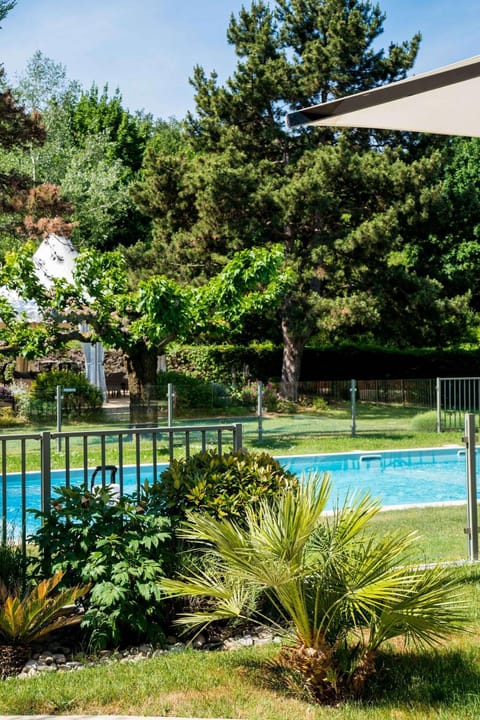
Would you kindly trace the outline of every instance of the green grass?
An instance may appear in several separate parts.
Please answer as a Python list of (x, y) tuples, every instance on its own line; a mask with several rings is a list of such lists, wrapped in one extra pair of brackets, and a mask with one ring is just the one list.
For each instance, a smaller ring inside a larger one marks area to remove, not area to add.
[(434, 720), (472, 720), (480, 715), (480, 658), (477, 639), (480, 628), (480, 569), (469, 567), (457, 570), (469, 610), (469, 633), (452, 637), (440, 647), (424, 650), (387, 647), (379, 658), (377, 673), (368, 686), (365, 698), (360, 702), (350, 702), (335, 708), (318, 706), (286, 689), (267, 661), (275, 656), (277, 649), (275, 645), (225, 652), (209, 652), (190, 651), (166, 654), (158, 658), (137, 663), (90, 667), (71, 673), (51, 673), (27, 679), (13, 678), (0, 683), (0, 707), (3, 714), (86, 714), (159, 715), (187, 717), (236, 718), (271, 720), (290, 720), (296, 717), (309, 720)]
[(372, 521), (372, 528), (380, 534), (398, 530), (405, 533), (412, 532), (418, 533), (419, 537), (416, 547), (416, 556), (420, 562), (437, 562), (466, 560), (468, 556), (467, 536), (464, 532), (467, 522), (467, 509), (466, 505), (453, 506), (418, 508), (413, 507), (405, 510), (384, 511), (379, 513)]
[(409, 432), (394, 434), (380, 432), (368, 435), (344, 436), (321, 436), (315, 435), (297, 436), (285, 434), (274, 437), (265, 437), (261, 441), (247, 434), (245, 438), (245, 446), (250, 449), (264, 450), (277, 455), (294, 454), (335, 453), (341, 452), (396, 449), (442, 447), (450, 445), (462, 445), (462, 433), (458, 432), (432, 433), (417, 433)]
[[(340, 452), (363, 450), (395, 449), (421, 447), (437, 447), (450, 444), (460, 444), (463, 431), (435, 432), (417, 432), (413, 430), (412, 422), (419, 412), (423, 414), (424, 409), (394, 405), (377, 405), (362, 403), (357, 405), (356, 420), (356, 434), (352, 437), (352, 421), (349, 403), (330, 406), (326, 412), (301, 412), (290, 415), (268, 415), (262, 419), (262, 435), (260, 439), (258, 418), (251, 416), (225, 418), (230, 422), (243, 422), (244, 445), (250, 449), (262, 449), (277, 454), (301, 454), (323, 452)], [(217, 420), (224, 421), (225, 417)]]

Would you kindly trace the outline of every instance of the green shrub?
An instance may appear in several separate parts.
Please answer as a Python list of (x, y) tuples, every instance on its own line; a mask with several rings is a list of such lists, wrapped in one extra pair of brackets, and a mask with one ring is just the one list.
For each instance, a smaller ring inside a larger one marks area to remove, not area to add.
[(91, 646), (97, 648), (146, 640), (159, 643), (163, 638), (164, 611), (158, 584), (170, 559), (169, 524), (166, 519), (149, 513), (144, 499), (138, 502), (134, 497), (125, 496), (114, 502), (108, 486), (87, 493), (82, 487), (57, 488), (50, 514), (34, 513), (43, 520), (43, 525), (31, 539), (37, 543), (40, 553), (39, 568), (40, 576), (47, 576), (61, 570), (65, 573), (64, 585), (92, 583), (92, 589), (87, 598), (82, 626), (87, 632)]
[(21, 593), (25, 590), (27, 581), (26, 564), (23, 552), (21, 546), (12, 542), (8, 541), (0, 543), (0, 587), (6, 588), (7, 592), (13, 594), (17, 592)]
[(64, 388), (73, 388), (75, 392), (63, 393), (62, 407), (65, 412), (81, 412), (85, 410), (91, 410), (101, 407), (103, 403), (103, 397), (101, 391), (89, 382), (85, 375), (69, 370), (53, 370), (46, 372), (40, 373), (32, 383), (28, 396), (29, 407), (27, 411), (31, 414), (41, 414), (43, 405), (55, 402), (56, 398), (57, 386)]
[(190, 346), (174, 344), (170, 345), (167, 350), (167, 367), (171, 370), (182, 372), (202, 378), (207, 381), (239, 386), (243, 381), (246, 373), (251, 377), (256, 377), (263, 379), (280, 375), (282, 358), (282, 348), (276, 346), (270, 341), (261, 342), (253, 342), (248, 345), (231, 344), (215, 345), (200, 345)]
[(312, 410), (318, 413), (324, 413), (329, 410), (329, 406), (328, 402), (325, 397), (321, 396), (302, 395), (299, 399), (299, 405), (304, 409)]
[(285, 399), (280, 397), (278, 400), (276, 409), (278, 413), (293, 414), (297, 413), (298, 409), (297, 404), (293, 401)]
[(176, 520), (182, 520), (188, 510), (205, 511), (218, 518), (233, 518), (238, 520), (243, 518), (245, 507), (254, 505), (262, 498), (274, 497), (290, 486), (297, 483), (295, 476), (282, 468), (278, 461), (266, 453), (250, 453), (243, 451), (221, 455), (212, 450), (196, 454), (187, 459), (174, 460), (161, 474), (159, 482), (154, 484), (151, 490), (153, 499), (160, 511), (168, 514)]
[(432, 410), (427, 412), (420, 413), (414, 416), (411, 421), (412, 425), (412, 429), (417, 432), (436, 432), (437, 428), (437, 412)]
[(21, 416), (16, 414), (12, 408), (8, 407), (0, 408), (0, 428), (5, 428), (12, 427), (23, 424), (24, 420)]
[(161, 372), (157, 375), (158, 398), (167, 398), (168, 383), (174, 384), (175, 390), (175, 408), (180, 409), (210, 408), (224, 403), (220, 400), (223, 394), (219, 392), (220, 388), (218, 384), (214, 386), (207, 382), (195, 376), (173, 371)]
[[(232, 392), (232, 398), (237, 401), (243, 406), (253, 409), (257, 408), (258, 398), (258, 393), (259, 381), (246, 380), (238, 389)], [(268, 412), (277, 412), (279, 401), (281, 400), (277, 389), (272, 382), (262, 383), (262, 396), (263, 408)]]

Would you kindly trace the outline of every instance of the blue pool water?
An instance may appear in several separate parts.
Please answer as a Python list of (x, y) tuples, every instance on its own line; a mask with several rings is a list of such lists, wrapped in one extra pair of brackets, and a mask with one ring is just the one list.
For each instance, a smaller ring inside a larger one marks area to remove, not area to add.
[[(278, 458), (284, 467), (300, 475), (312, 472), (330, 472), (332, 483), (331, 507), (342, 501), (347, 493), (352, 491), (369, 492), (380, 499), (384, 506), (466, 502), (465, 451), (459, 448), (434, 449), (372, 452), (357, 452), (338, 454), (291, 456), (283, 456)], [(10, 523), (18, 529), (21, 525), (21, 488), (19, 475), (8, 475), (7, 486), (7, 516)], [(28, 473), (26, 486), (27, 508), (40, 509), (40, 485), (38, 473)], [(135, 467), (124, 467), (124, 491), (128, 493), (136, 489)], [(71, 472), (71, 484), (80, 484), (83, 480), (83, 470)], [(142, 466), (141, 481), (152, 478), (152, 466)], [(62, 473), (52, 473), (52, 486), (62, 485)], [(35, 529), (33, 516), (27, 512), (28, 533)], [(165, 465), (157, 465), (157, 469), (160, 473)]]
[(299, 475), (311, 472), (330, 472), (332, 483), (331, 505), (341, 502), (349, 491), (369, 492), (380, 499), (385, 506), (429, 504), (467, 501), (465, 450), (459, 448), (429, 449), (371, 452), (358, 452), (339, 454), (299, 456), (279, 458), (280, 462), (288, 469)]

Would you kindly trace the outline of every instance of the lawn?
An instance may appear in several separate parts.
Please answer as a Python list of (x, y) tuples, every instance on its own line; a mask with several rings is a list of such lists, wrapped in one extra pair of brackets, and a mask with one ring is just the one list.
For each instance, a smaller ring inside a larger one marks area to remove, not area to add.
[[(266, 415), (262, 422), (262, 435), (260, 439), (258, 418), (252, 415), (220, 417), (176, 419), (175, 426), (238, 423), (243, 425), (244, 446), (251, 450), (264, 450), (273, 454), (297, 454), (410, 448), (419, 447), (433, 447), (461, 443), (463, 432), (416, 432), (412, 430), (412, 419), (420, 410), (411, 407), (372, 405), (364, 402), (357, 406), (356, 436), (352, 436), (351, 429), (350, 406), (346, 402), (321, 412), (301, 412), (291, 415)], [(123, 444), (123, 463), (135, 464), (138, 450), (141, 463), (150, 463), (152, 456), (151, 444), (146, 436), (141, 439), (140, 451), (132, 440)], [(102, 422), (71, 422), (63, 426), (64, 431), (123, 429), (128, 428), (128, 422), (117, 423), (109, 422), (104, 418)], [(70, 467), (83, 466), (83, 442), (81, 438), (73, 438), (70, 443)], [(21, 444), (10, 441), (8, 445), (8, 473), (20, 470), (20, 456)], [(44, 430), (54, 431), (55, 427), (44, 425), (40, 426), (20, 426), (0, 430), (0, 436), (24, 433), (37, 433)], [(39, 466), (39, 454), (38, 441), (27, 441), (27, 469), (37, 470)], [(98, 439), (92, 438), (89, 442), (89, 465), (93, 467), (102, 462), (102, 446)], [(106, 453), (105, 464), (118, 464), (116, 441), (107, 441), (103, 448)], [(157, 457), (159, 461), (168, 461), (169, 452), (167, 439), (165, 435), (158, 443)], [(63, 468), (65, 460), (63, 454), (52, 445), (52, 467)], [(184, 453), (183, 434), (175, 442), (175, 455), (180, 456)], [(199, 437), (191, 437), (191, 453), (201, 450)], [(215, 443), (215, 433), (211, 434), (210, 441)], [(158, 424), (166, 426), (161, 418)]]
[(290, 720), (295, 717), (316, 720), (428, 720), (472, 720), (480, 715), (480, 656), (477, 639), (480, 628), (480, 572), (477, 566), (457, 569), (469, 608), (469, 633), (453, 637), (440, 648), (421, 650), (389, 647), (379, 658), (377, 673), (369, 685), (364, 699), (333, 708), (317, 706), (304, 697), (298, 697), (284, 687), (279, 676), (267, 663), (278, 652), (275, 645), (224, 652), (205, 652), (188, 650), (137, 663), (90, 667), (71, 673), (50, 673), (22, 680), (13, 678), (0, 683), (0, 707), (3, 714), (118, 714), (239, 718), (255, 720)]

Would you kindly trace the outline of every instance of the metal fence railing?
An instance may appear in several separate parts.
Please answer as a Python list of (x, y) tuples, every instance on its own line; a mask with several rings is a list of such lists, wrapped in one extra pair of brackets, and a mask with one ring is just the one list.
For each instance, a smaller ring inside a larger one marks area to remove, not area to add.
[(461, 377), (453, 378), (437, 378), (436, 386), (437, 408), (437, 428), (439, 432), (447, 430), (463, 430), (466, 414), (473, 414), (476, 418), (477, 426), (480, 422), (480, 377)]
[[(361, 402), (409, 405), (431, 409), (435, 408), (436, 398), (436, 379), (374, 379), (372, 380), (355, 380), (356, 390), (356, 399)], [(286, 397), (296, 397), (300, 403), (306, 399), (320, 397), (328, 401), (350, 401), (351, 395), (352, 380), (323, 380), (321, 381), (301, 381), (295, 384), (280, 383), (276, 384), (280, 394)]]
[(53, 487), (75, 484), (90, 489), (96, 471), (96, 484), (109, 483), (112, 479), (108, 468), (115, 468), (115, 480), (120, 494), (127, 492), (139, 492), (145, 480), (152, 482), (177, 453), (188, 458), (192, 453), (213, 448), (221, 453), (242, 448), (242, 427), (241, 423), (227, 424), (215, 424), (206, 425), (184, 425), (176, 427), (151, 427), (65, 432), (46, 432), (0, 436), (0, 500), (1, 540), (4, 544), (13, 533), (20, 540), (24, 549), (31, 524), (29, 508), (49, 512)]
[[(302, 435), (345, 434), (411, 431), (412, 418), (418, 413), (436, 409), (435, 379), (388, 380), (331, 380), (299, 382), (294, 387), (297, 403), (288, 399), (292, 388), (275, 382), (262, 383), (249, 381), (242, 389), (231, 390), (223, 386), (220, 393), (218, 384), (211, 384), (212, 392), (189, 393), (187, 388), (170, 385), (172, 396), (164, 395), (155, 399), (157, 411), (166, 415), (167, 425), (183, 423), (212, 422), (211, 417), (222, 418), (227, 422), (242, 422), (246, 439), (258, 440), (288, 435)], [(128, 397), (121, 408), (115, 408), (111, 400), (106, 411), (114, 421), (128, 421)], [(260, 412), (258, 393), (260, 386), (262, 396)], [(356, 409), (351, 406), (354, 400)]]

